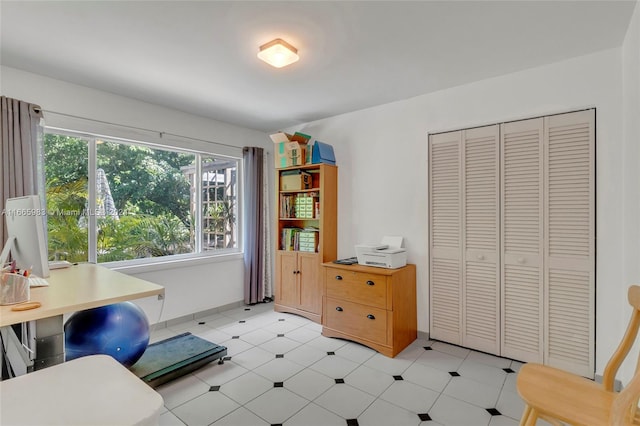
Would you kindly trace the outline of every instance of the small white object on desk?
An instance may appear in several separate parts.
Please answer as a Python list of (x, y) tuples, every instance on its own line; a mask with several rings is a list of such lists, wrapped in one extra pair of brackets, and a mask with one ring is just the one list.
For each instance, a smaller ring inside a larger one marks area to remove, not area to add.
[(48, 262), (49, 269), (52, 270), (66, 268), (73, 266), (73, 264), (67, 261), (63, 260), (58, 260), (60, 261), (52, 261)]
[(46, 279), (31, 275), (33, 276), (29, 276), (28, 280), (29, 282), (29, 286), (33, 288), (34, 287), (42, 287), (49, 286), (49, 282)]

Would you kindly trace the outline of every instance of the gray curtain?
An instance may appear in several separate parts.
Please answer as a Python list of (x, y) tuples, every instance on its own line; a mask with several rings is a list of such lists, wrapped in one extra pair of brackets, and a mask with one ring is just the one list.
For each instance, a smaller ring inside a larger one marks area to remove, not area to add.
[[(6, 199), (20, 196), (38, 194), (44, 195), (44, 173), (38, 173), (43, 164), (43, 152), (41, 143), (42, 131), (40, 124), (43, 115), (39, 106), (3, 96), (0, 100), (0, 210), (4, 210)], [(5, 220), (3, 216), (0, 228), (0, 245), (4, 245), (7, 237)]]
[(244, 303), (253, 304), (265, 301), (272, 296), (270, 284), (269, 239), (268, 205), (267, 201), (265, 171), (265, 157), (263, 148), (253, 147), (243, 147), (244, 167), (244, 204), (245, 217), (244, 228), (244, 263), (245, 267), (244, 282)]

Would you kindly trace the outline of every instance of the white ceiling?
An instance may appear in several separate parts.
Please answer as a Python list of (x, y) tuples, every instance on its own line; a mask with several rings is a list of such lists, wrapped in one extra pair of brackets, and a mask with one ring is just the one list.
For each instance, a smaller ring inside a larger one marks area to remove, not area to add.
[[(351, 2), (307, 1), (280, 2), (268, 1), (0, 1), (1, 65), (16, 68), (263, 131), (271, 131), (290, 126), (557, 61), (621, 45), (636, 1), (355, 1)], [(255, 58), (259, 46), (279, 36), (299, 48), (300, 61), (283, 69), (274, 69)]]

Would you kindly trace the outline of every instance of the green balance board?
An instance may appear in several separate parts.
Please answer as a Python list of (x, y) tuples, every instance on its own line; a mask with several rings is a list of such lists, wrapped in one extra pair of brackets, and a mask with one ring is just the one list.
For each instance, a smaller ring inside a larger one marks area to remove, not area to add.
[(149, 345), (140, 359), (129, 369), (136, 375), (152, 387), (156, 387), (160, 385), (192, 372), (208, 363), (218, 359), (222, 362), (222, 358), (227, 355), (227, 348), (213, 343), (188, 333), (184, 333)]

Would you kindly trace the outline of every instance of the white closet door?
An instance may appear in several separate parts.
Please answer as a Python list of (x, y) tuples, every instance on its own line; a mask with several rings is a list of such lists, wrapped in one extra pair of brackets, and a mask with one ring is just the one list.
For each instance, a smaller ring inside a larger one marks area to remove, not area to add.
[(461, 131), (429, 136), (430, 202), (430, 334), (433, 338), (461, 345), (461, 281), (462, 277), (461, 264), (461, 154)]
[(502, 200), (501, 217), (501, 245), (502, 249), (501, 264), (502, 293), (501, 298), (501, 355), (527, 362), (543, 362), (543, 223), (543, 118), (502, 124), (501, 137)]
[(463, 195), (463, 234), (462, 325), (462, 345), (471, 348), (498, 355), (500, 351), (500, 285), (499, 238), (499, 125), (494, 125), (462, 131), (463, 155), (462, 161), (463, 167), (462, 191)]
[(545, 162), (546, 166), (545, 199), (545, 275), (545, 300), (547, 316), (545, 347), (545, 364), (553, 366), (592, 378), (594, 374), (595, 273), (595, 215), (594, 211), (595, 197), (594, 136), (595, 110), (590, 110), (545, 117)]

